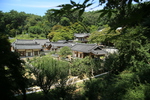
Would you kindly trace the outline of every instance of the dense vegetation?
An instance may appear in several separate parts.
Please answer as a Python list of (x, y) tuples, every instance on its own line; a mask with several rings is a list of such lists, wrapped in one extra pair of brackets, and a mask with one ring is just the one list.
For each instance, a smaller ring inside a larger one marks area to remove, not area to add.
[[(120, 29), (120, 34), (114, 35), (113, 42), (115, 43), (115, 47), (119, 50), (117, 54), (113, 54), (108, 56), (105, 60), (104, 65), (105, 70), (110, 71), (108, 72), (110, 73), (101, 79), (97, 79), (89, 81), (91, 82), (86, 82), (85, 91), (85, 96), (90, 100), (127, 100), (125, 99), (132, 100), (146, 100), (150, 99), (149, 92), (147, 91), (150, 91), (149, 84), (150, 79), (149, 81), (150, 75), (149, 77), (150, 70), (149, 72), (150, 66), (149, 64), (150, 60), (150, 53), (149, 55), (150, 41), (149, 35), (150, 29), (150, 12), (146, 10), (150, 9), (150, 2), (145, 2), (141, 3), (140, 0), (122, 0), (122, 2), (102, 0), (99, 0), (100, 4), (102, 4), (106, 3), (106, 5), (103, 10), (100, 11), (100, 15), (101, 17), (105, 15), (109, 17), (105, 20), (108, 20), (108, 24), (111, 29), (110, 32), (111, 33), (107, 32), (108, 36), (112, 34), (111, 32), (112, 30), (116, 30), (117, 27), (122, 27), (121, 31)], [(91, 5), (92, 0), (86, 0), (81, 4), (77, 4), (71, 0), (71, 4), (61, 5), (60, 4), (61, 9), (59, 10), (54, 10), (56, 15), (59, 14), (63, 15), (64, 14), (67, 8), (67, 11), (72, 11), (79, 10), (79, 14), (80, 16), (84, 12), (85, 8)], [(100, 33), (95, 33), (96, 37), (99, 41), (104, 41), (108, 37)], [(97, 38), (97, 36), (101, 36), (100, 35), (104, 37), (103, 40), (99, 40), (102, 38)], [(96, 42), (98, 41), (93, 39), (94, 36), (90, 38), (92, 41)], [(136, 2), (138, 4), (133, 5), (132, 6), (132, 1)]]
[[(48, 10), (45, 16), (40, 16), (31, 14), (27, 14), (24, 12), (18, 12), (14, 10), (9, 11), (11, 12), (4, 12), (0, 11), (0, 39), (2, 44), (0, 50), (1, 48), (1, 58), (3, 58), (0, 63), (1, 67), (0, 70), (1, 76), (0, 76), (2, 81), (1, 84), (2, 87), (0, 93), (6, 95), (2, 95), (4, 96), (6, 100), (9, 99), (16, 99), (13, 97), (13, 93), (18, 93), (20, 92), (25, 93), (25, 87), (29, 85), (22, 82), (27, 78), (23, 75), (26, 73), (22, 65), (22, 62), (17, 54), (11, 53), (10, 49), (10, 44), (8, 41), (12, 42), (16, 39), (24, 39), (45, 38), (49, 38), (51, 42), (52, 41), (63, 40), (68, 40), (73, 39), (73, 34), (76, 33), (90, 32), (94, 31), (98, 29), (100, 24), (103, 25), (97, 21), (98, 16), (95, 12), (88, 12), (85, 13), (85, 17), (81, 18), (79, 18), (77, 12), (73, 13), (69, 15), (59, 16), (56, 17), (51, 14), (55, 13), (51, 10)], [(8, 36), (9, 37), (14, 38), (8, 40)], [(96, 18), (94, 20), (92, 19), (95, 15)], [(24, 94), (24, 99), (26, 99), (26, 97)], [(91, 20), (90, 22), (87, 20)], [(13, 57), (13, 60), (9, 60), (12, 59)], [(91, 14), (91, 13), (92, 13), (92, 17)], [(9, 84), (12, 83), (14, 84)]]
[(72, 13), (67, 16), (67, 15), (59, 16), (55, 17), (53, 14), (54, 12), (50, 10), (47, 11), (44, 16), (40, 16), (32, 14), (27, 14), (24, 12), (18, 12), (14, 10), (10, 10), (12, 11), (3, 13), (5, 12), (0, 11), (0, 27), (1, 33), (2, 33), (10, 37), (14, 37), (18, 38), (18, 35), (24, 35), (21, 37), (32, 38), (48, 38), (52, 41), (63, 40), (69, 40), (73, 39), (73, 34), (76, 33), (92, 32), (99, 29), (103, 24), (102, 22), (98, 21), (97, 22), (98, 16), (99, 15), (95, 12), (97, 11), (88, 12), (85, 12), (84, 16), (82, 18), (78, 18), (77, 12)]
[(26, 98), (26, 90), (25, 92), (26, 82), (25, 84), (26, 79), (24, 78), (25, 70), (23, 66), (22, 65), (24, 62), (20, 60), (19, 55), (16, 53), (11, 52), (10, 48), (10, 44), (6, 36), (0, 36), (0, 44), (1, 42), (0, 51), (1, 58), (0, 63), (0, 81), (1, 79), (0, 86), (0, 92), (2, 96), (1, 97), (2, 99), (9, 100), (15, 100), (14, 93), (23, 93), (23, 100), (27, 99)]
[[(30, 14), (26, 14), (23, 12), (11, 11), (7, 13), (0, 12), (0, 38), (2, 45), (0, 49), (0, 53), (3, 59), (0, 63), (0, 77), (2, 81), (0, 86), (4, 91), (0, 90), (0, 93), (4, 95), (6, 100), (15, 99), (12, 93), (21, 92), (25, 94), (23, 96), (26, 100), (25, 91), (25, 86), (31, 85), (25, 82), (26, 77), (24, 75), (26, 70), (24, 70), (23, 65), (17, 54), (12, 53), (10, 50), (10, 45), (7, 39), (4, 35), (14, 37), (18, 34), (24, 34), (29, 33), (32, 37), (32, 34), (37, 34), (43, 37), (47, 37), (53, 41), (56, 41), (60, 39), (65, 39), (67, 40), (72, 39), (73, 32), (74, 33), (92, 32), (92, 34), (89, 39), (92, 43), (106, 42), (110, 41), (114, 43), (116, 48), (119, 50), (117, 54), (112, 54), (108, 56), (102, 64), (101, 61), (96, 61), (86, 58), (81, 60), (79, 59), (67, 63), (63, 61), (59, 61), (49, 58), (41, 58), (35, 59), (29, 62), (33, 65), (29, 67), (28, 71), (33, 73), (36, 77), (38, 85), (44, 90), (45, 98), (41, 99), (52, 99), (59, 100), (63, 99), (100, 100), (127, 100), (125, 99), (134, 100), (150, 100), (150, 63), (149, 65), (150, 59), (150, 35), (149, 37), (150, 29), (150, 12), (148, 11), (150, 8), (150, 2), (140, 2), (140, 0), (121, 0), (122, 2), (113, 1), (109, 0), (100, 0), (98, 5), (106, 3), (106, 5), (103, 10), (95, 11), (99, 13), (92, 12), (84, 12), (85, 8), (93, 4), (89, 1), (95, 1), (93, 0), (85, 0), (82, 4), (78, 4), (72, 1), (71, 0), (71, 4), (60, 5), (61, 9), (59, 10), (52, 9), (47, 11), (46, 15), (42, 17), (40, 16)], [(69, 74), (72, 76), (78, 76), (83, 77), (83, 75), (89, 76), (93, 76), (96, 71), (101, 68), (110, 73), (100, 78), (95, 79), (85, 82), (84, 86), (84, 90), (82, 94), (78, 95), (74, 94), (75, 87), (68, 87), (63, 84)], [(60, 86), (54, 90), (50, 90), (51, 84), (48, 83), (55, 83), (60, 82)], [(101, 29), (101, 27), (107, 23), (109, 25), (103, 30), (99, 32), (93, 32), (93, 31)], [(119, 27), (122, 27), (122, 29), (118, 31), (115, 30)], [(132, 1), (134, 1), (138, 4), (132, 5)], [(101, 19), (97, 20), (99, 18), (99, 14)], [(106, 22), (103, 22), (105, 18)], [(103, 67), (99, 66), (103, 65)]]

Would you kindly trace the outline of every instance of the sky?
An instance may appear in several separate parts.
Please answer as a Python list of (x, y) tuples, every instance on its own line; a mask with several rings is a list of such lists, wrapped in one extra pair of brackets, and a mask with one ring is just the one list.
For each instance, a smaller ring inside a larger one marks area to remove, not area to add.
[[(70, 0), (0, 0), (0, 11), (7, 12), (11, 11), (9, 10), (14, 10), (19, 12), (23, 12), (27, 13), (34, 14), (42, 16), (45, 15), (46, 11), (49, 9), (54, 9), (58, 8), (56, 6), (63, 4), (67, 4), (70, 3)], [(85, 0), (72, 0), (75, 1), (76, 3), (80, 2), (81, 3)], [(93, 4), (93, 7), (92, 7), (87, 9), (88, 11), (92, 9), (91, 8), (93, 8), (97, 5), (94, 6)], [(98, 0), (94, 0), (96, 5), (96, 1), (98, 2)], [(92, 10), (96, 10), (97, 8), (93, 9)]]

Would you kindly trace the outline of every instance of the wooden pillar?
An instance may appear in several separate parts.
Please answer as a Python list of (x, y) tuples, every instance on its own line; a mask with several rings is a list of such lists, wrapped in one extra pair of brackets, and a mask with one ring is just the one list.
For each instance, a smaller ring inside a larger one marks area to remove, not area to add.
[(25, 58), (27, 56), (26, 49), (25, 50)]
[(33, 56), (35, 56), (34, 52), (36, 51), (33, 51)]
[(40, 54), (40, 50), (37, 51), (37, 56), (41, 55)]
[(80, 59), (80, 53), (78, 51), (78, 56)]
[(33, 56), (33, 48), (31, 51), (31, 56)]
[(84, 53), (82, 53), (82, 58), (84, 58)]

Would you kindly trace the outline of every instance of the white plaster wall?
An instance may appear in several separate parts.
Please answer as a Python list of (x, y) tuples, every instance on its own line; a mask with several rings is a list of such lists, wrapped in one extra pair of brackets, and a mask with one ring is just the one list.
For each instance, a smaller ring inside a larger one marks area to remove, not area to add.
[(108, 49), (103, 49), (109, 53), (117, 53), (118, 51), (118, 49), (110, 48), (106, 48)]

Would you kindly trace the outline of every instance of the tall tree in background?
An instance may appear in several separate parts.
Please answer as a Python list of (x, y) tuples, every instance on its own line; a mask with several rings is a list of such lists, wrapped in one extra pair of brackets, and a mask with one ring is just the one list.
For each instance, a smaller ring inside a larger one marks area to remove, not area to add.
[(23, 27), (25, 23), (26, 17), (27, 19), (27, 14), (23, 13), (25, 12), (20, 12), (20, 13), (16, 11), (12, 10), (10, 12), (6, 13), (4, 13), (4, 15), (2, 19), (3, 19), (5, 27), (4, 30), (5, 28), (5, 33), (12, 37), (16, 36), (17, 34), (21, 34), (23, 32), (24, 28)]
[(48, 34), (48, 38), (52, 40), (52, 41), (65, 40), (72, 40), (73, 38), (73, 32), (74, 34), (73, 30), (72, 30), (67, 26), (55, 25), (52, 29), (50, 33)]
[(111, 46), (112, 43), (116, 43), (113, 41), (118, 41), (114, 39), (121, 33), (117, 30), (114, 30), (116, 31), (112, 30), (110, 32), (110, 27), (107, 26), (107, 25), (105, 26), (104, 27), (102, 30), (92, 32), (88, 39), (90, 43), (94, 43), (101, 44), (108, 46)]

